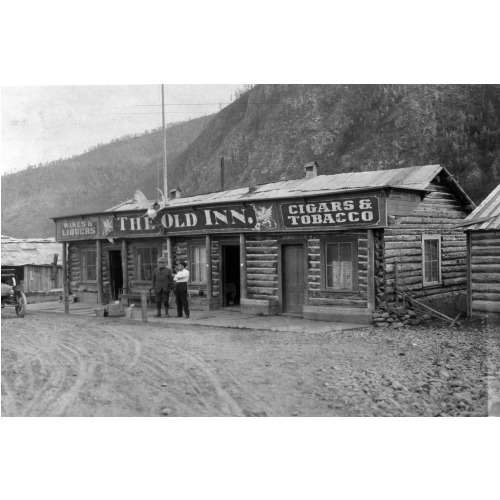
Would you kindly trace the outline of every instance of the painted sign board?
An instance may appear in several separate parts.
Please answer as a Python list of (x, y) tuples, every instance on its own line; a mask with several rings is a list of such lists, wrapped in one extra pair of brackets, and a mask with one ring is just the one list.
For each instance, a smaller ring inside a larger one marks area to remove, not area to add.
[(281, 208), (284, 227), (288, 229), (310, 229), (315, 228), (328, 229), (326, 228), (336, 229), (349, 226), (370, 225), (377, 225), (380, 221), (379, 199), (375, 196), (371, 196), (360, 198), (343, 198), (326, 201), (312, 201), (304, 202), (282, 203)]
[(252, 231), (265, 231), (276, 230), (280, 227), (277, 218), (277, 207), (273, 202), (254, 204), (246, 204), (211, 207), (189, 207), (181, 209), (166, 210), (160, 211), (154, 219), (149, 218), (146, 214), (140, 216), (136, 213), (103, 214), (98, 216), (61, 219), (56, 220), (56, 227), (57, 241), (65, 241), (106, 238), (110, 239), (122, 237), (135, 237), (176, 234), (191, 232), (226, 232), (247, 230)]
[(98, 216), (94, 216), (90, 217), (81, 217), (58, 220), (56, 224), (56, 241), (81, 240), (85, 240), (98, 238), (100, 234), (99, 229), (99, 220)]
[(203, 233), (251, 232), (310, 230), (339, 230), (349, 227), (375, 227), (385, 225), (385, 200), (373, 195), (361, 197), (332, 197), (309, 201), (278, 201), (243, 203), (230, 205), (171, 208), (161, 210), (153, 220), (145, 214), (132, 213), (108, 213), (99, 215), (75, 217), (56, 220), (56, 241), (64, 241), (97, 239), (132, 238)]

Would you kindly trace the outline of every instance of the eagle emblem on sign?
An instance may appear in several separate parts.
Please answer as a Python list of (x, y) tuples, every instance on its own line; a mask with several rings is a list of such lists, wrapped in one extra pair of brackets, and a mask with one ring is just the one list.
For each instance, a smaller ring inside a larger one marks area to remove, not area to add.
[(257, 221), (254, 229), (261, 230), (262, 225), (264, 229), (273, 229), (277, 227), (277, 224), (273, 217), (273, 208), (272, 204), (267, 205), (262, 205), (258, 206), (254, 204), (251, 204), (255, 211)]
[(107, 217), (101, 218), (102, 226), (102, 232), (103, 236), (108, 237), (106, 236), (112, 232), (113, 232), (113, 216), (111, 216)]
[(115, 243), (113, 238), (108, 236), (109, 234), (113, 232), (113, 216), (107, 216), (109, 217), (105, 217), (101, 218), (102, 228), (102, 235), (108, 239), (111, 243)]

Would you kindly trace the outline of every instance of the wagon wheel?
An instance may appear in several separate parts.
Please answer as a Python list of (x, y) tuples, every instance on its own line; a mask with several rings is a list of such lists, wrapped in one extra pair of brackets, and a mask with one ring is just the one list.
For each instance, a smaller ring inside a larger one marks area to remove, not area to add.
[(16, 298), (16, 302), (15, 309), (17, 316), (22, 318), (25, 316), (27, 309), (27, 304), (26, 297), (24, 293), (20, 292)]

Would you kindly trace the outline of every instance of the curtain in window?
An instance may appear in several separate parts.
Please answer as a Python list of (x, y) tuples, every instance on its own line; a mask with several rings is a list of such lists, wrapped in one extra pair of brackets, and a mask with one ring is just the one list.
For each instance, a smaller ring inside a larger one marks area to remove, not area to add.
[(344, 290), (353, 290), (353, 252), (352, 243), (346, 242), (341, 243), (330, 243), (326, 244), (326, 288)]
[(207, 280), (206, 257), (206, 247), (202, 245), (192, 245), (190, 248), (190, 281), (193, 282), (205, 283)]

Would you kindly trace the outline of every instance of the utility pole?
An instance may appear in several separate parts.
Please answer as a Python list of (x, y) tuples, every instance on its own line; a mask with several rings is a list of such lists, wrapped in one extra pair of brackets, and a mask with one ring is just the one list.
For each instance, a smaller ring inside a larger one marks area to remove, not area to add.
[(164, 94), (164, 84), (161, 85), (162, 95), (162, 119), (163, 141), (163, 167), (164, 165), (163, 174), (163, 190), (165, 202), (167, 202), (169, 193), (168, 189), (167, 170), (167, 145), (166, 140), (165, 117)]
[(224, 184), (225, 178), (224, 180), (225, 173), (224, 156), (221, 156), (220, 161), (220, 190), (223, 191), (224, 189)]

